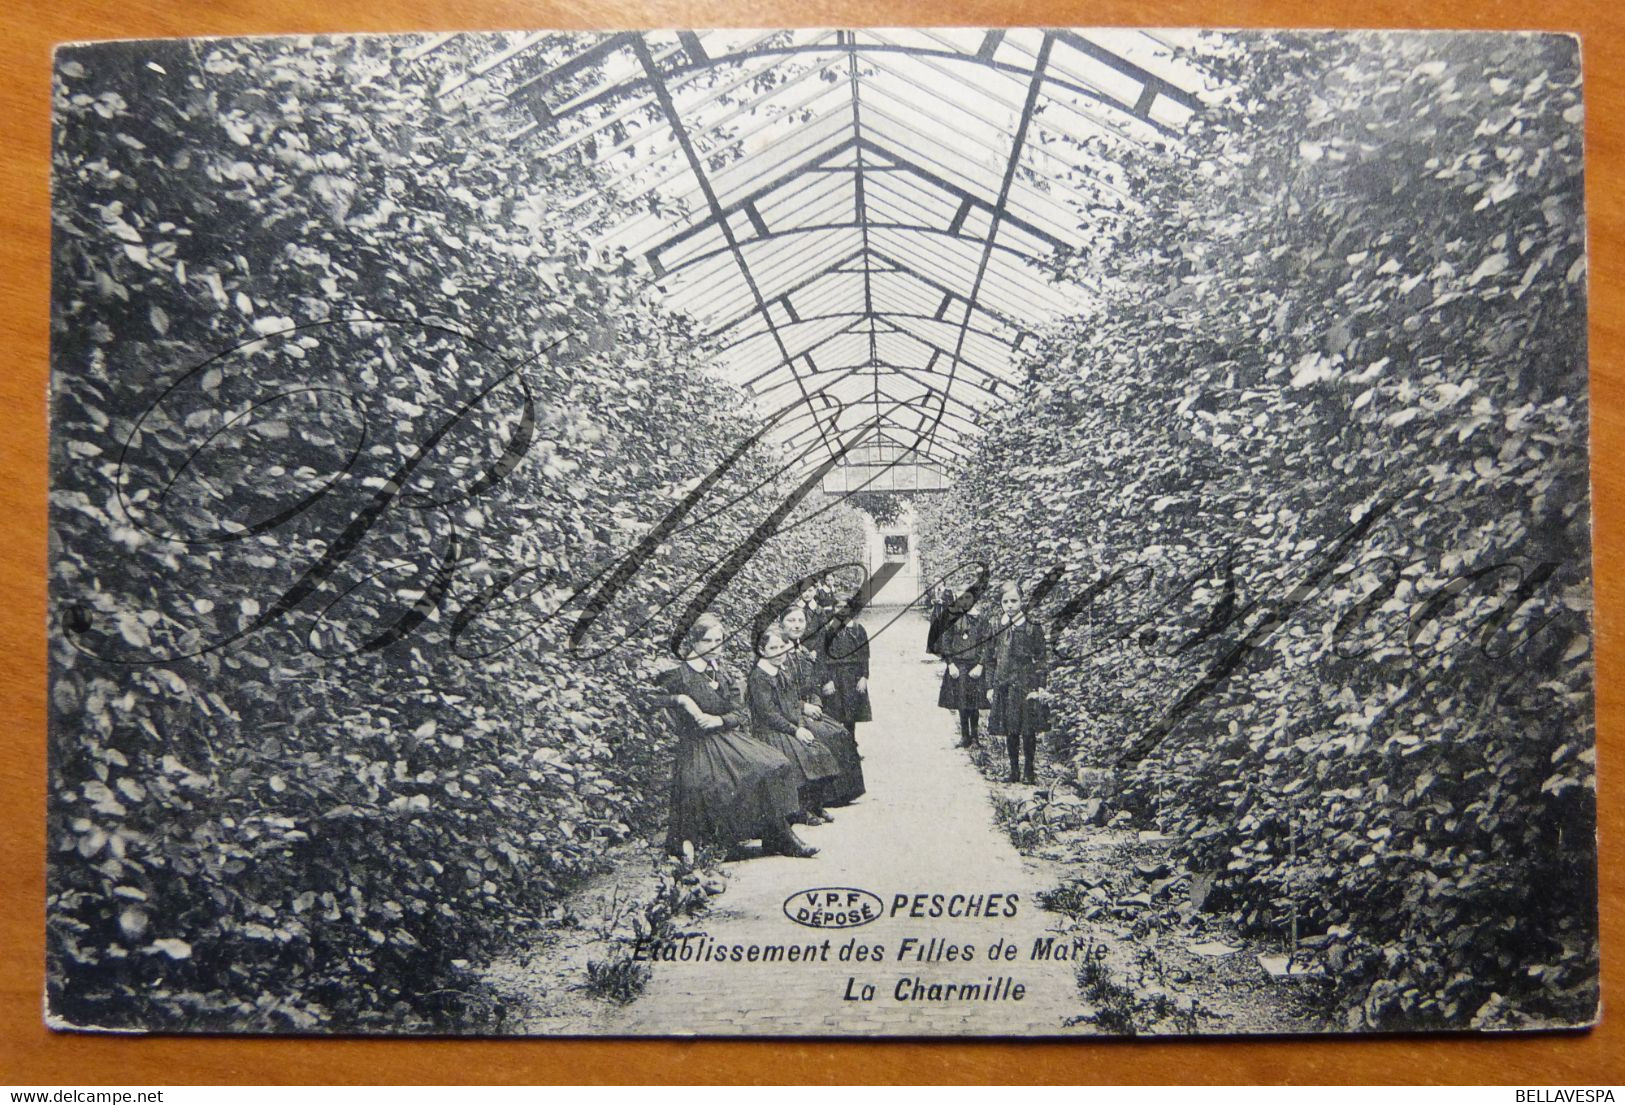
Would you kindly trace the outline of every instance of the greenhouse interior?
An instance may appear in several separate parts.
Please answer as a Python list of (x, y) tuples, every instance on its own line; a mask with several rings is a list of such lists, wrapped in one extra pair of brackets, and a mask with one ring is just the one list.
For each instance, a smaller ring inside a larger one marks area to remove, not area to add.
[[(1580, 1026), (1596, 1016), (1597, 957), (1582, 85), (1569, 36), (1092, 29), (869, 28), (499, 33), (159, 41), (65, 47), (56, 57), (49, 1015), (62, 1025), (197, 1030), (666, 1035), (1305, 1033)], [(791, 901), (808, 887), (862, 888), (894, 914), (855, 934), (887, 952), (859, 1002), (852, 963), (693, 965), (671, 949), (750, 948), (809, 936)], [(944, 967), (902, 962), (902, 940), (948, 932), (968, 945), (1020, 947), (999, 1000), (953, 1001)], [(914, 892), (1014, 897), (1009, 913), (904, 926)], [(760, 732), (792, 661), (805, 652), (812, 676), (785, 729)], [(767, 767), (793, 780), (785, 810), (739, 820), (771, 798)]]

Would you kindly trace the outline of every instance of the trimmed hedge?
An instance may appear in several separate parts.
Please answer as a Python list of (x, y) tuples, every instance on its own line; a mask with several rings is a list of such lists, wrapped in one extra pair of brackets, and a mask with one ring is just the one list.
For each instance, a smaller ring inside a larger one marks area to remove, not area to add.
[(1057, 729), (1080, 767), (1115, 766), (1125, 806), (1172, 832), (1192, 869), (1218, 873), (1216, 896), (1251, 930), (1285, 937), (1292, 915), (1325, 955), (1350, 1026), (1423, 1027), (1586, 1021), (1596, 1008), (1595, 800), (1586, 447), (1585, 273), (1578, 52), (1569, 37), (1267, 35), (1211, 42), (1201, 55), (1226, 81), (1182, 152), (1132, 160), (1134, 205), (1104, 219), (1092, 261), (1109, 273), (1098, 309), (1054, 328), (1031, 359), (1025, 395), (993, 426), (951, 495), (924, 506), (932, 575), (968, 557), (1034, 583), (1051, 566), (1067, 574), (1041, 605), (1066, 654), (1052, 683)]
[[(792, 486), (766, 448), (748, 451), (571, 651), (572, 591), (607, 572), (750, 432), (750, 410), (704, 372), (691, 324), (646, 300), (620, 261), (600, 262), (550, 211), (591, 182), (582, 164), (532, 158), (502, 136), (511, 120), (454, 113), (431, 94), (441, 75), (406, 56), (407, 39), (134, 42), (113, 53), (67, 49), (58, 56), (51, 580), (53, 601), (49, 933), (52, 1014), (72, 1024), (185, 1029), (479, 1029), (500, 1023), (473, 967), (550, 912), (616, 841), (662, 830), (671, 741), (640, 697), (678, 605)], [(809, 564), (850, 559), (862, 526), (843, 508), (765, 544), (714, 606), (737, 626)], [(487, 41), (476, 36), (435, 57), (450, 72)]]

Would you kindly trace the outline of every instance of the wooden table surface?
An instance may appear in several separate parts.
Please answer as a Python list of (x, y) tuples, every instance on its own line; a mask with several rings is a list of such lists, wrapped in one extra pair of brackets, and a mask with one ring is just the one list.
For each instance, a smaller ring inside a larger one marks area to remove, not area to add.
[(1605, 996), (1624, 993), (1625, 743), (1621, 739), (1622, 498), (1625, 494), (1625, 378), (1619, 366), (1625, 335), (1625, 99), (1625, 14), (1606, 0), (1551, 0), (1538, 4), (1433, 1), (1167, 0), (1162, 3), (964, 0), (951, 8), (915, 0), (605, 1), (597, 5), (501, 0), (218, 0), (205, 4), (143, 0), (57, 0), (13, 5), (0, 46), (0, 353), (0, 409), (12, 420), (0, 439), (4, 540), (0, 542), (0, 610), (6, 644), (0, 670), (0, 811), (0, 1083), (82, 1086), (95, 1084), (652, 1081), (803, 1082), (1487, 1082), (1530, 1086), (1625, 1082), (1625, 1014), (1588, 1033), (1498, 1037), (1454, 1036), (1272, 1040), (1025, 1042), (773, 1042), (570, 1040), (405, 1040), (128, 1037), (52, 1034), (42, 1026), (45, 740), (46, 414), (48, 311), (49, 65), (53, 42), (85, 39), (313, 32), (698, 26), (964, 24), (1404, 27), (1562, 30), (1582, 33), (1586, 85), (1596, 592)]

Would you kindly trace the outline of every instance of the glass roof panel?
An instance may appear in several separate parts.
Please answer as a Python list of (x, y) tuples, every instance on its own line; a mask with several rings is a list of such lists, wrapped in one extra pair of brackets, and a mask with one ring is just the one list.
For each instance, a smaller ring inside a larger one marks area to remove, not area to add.
[(784, 440), (813, 439), (823, 400), (841, 402), (843, 421), (860, 417), (946, 462), (1002, 381), (1018, 378), (1027, 335), (1093, 298), (1089, 279), (1053, 282), (1056, 255), (1085, 245), (1103, 223), (1136, 203), (1125, 167), (1149, 149), (1176, 144), (1212, 80), (1191, 57), (1196, 40), (1184, 31), (880, 28), (857, 30), (757, 30), (500, 36), (440, 93), (476, 106), (504, 96), (514, 111), (514, 139), (581, 169), (582, 190), (558, 214), (591, 230), (597, 250), (635, 259), (670, 309), (692, 314), (715, 351), (716, 372), (774, 402), (793, 395), (805, 408), (784, 430)]

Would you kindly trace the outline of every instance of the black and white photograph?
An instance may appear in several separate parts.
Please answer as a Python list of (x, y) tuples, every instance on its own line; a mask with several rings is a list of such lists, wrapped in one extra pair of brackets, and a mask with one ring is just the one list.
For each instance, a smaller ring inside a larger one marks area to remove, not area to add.
[(491, 32), (128, 40), (60, 45), (53, 65), (46, 1024), (92, 1032), (525, 1036), (1006, 1037), (1261, 1035), (1586, 1029), (1600, 1014), (1581, 40), (1557, 33), (919, 27)]

